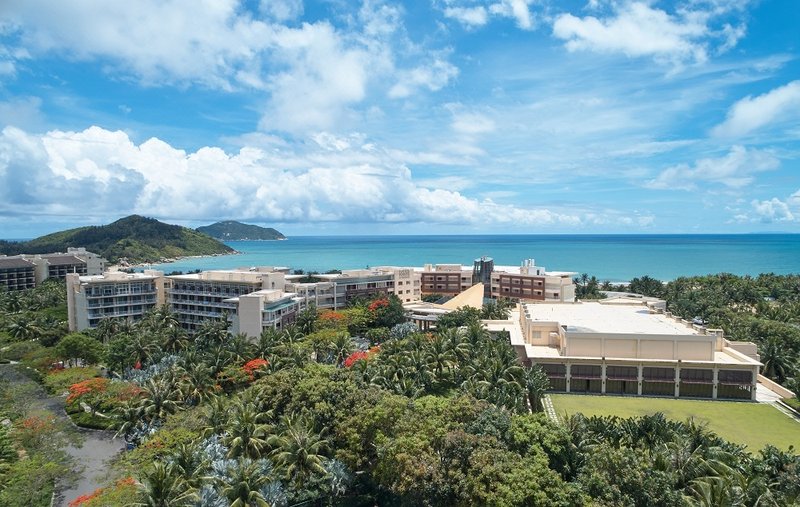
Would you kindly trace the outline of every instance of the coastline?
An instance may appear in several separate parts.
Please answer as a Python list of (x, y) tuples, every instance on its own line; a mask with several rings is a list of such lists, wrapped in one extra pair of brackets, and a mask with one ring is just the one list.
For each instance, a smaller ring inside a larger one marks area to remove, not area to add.
[(210, 254), (202, 255), (182, 256), (160, 259), (156, 262), (139, 263), (129, 264), (113, 264), (108, 266), (106, 270), (113, 271), (117, 271), (133, 269), (144, 269), (156, 264), (167, 264), (189, 259), (195, 259), (212, 258), (226, 256), (242, 255), (242, 252), (234, 250), (233, 252), (228, 253)]

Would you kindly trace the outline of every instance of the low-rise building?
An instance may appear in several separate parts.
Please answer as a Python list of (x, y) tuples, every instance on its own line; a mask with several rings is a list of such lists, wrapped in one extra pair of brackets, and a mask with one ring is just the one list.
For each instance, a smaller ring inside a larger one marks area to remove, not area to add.
[(420, 274), (411, 268), (391, 267), (386, 266), (367, 269), (353, 270), (345, 270), (340, 273), (322, 274), (312, 275), (317, 281), (309, 282), (302, 282), (306, 275), (286, 275), (286, 291), (294, 293), (307, 305), (312, 304), (321, 309), (331, 309), (342, 308), (355, 298), (395, 294), (403, 303), (421, 299)]
[(21, 290), (34, 288), (36, 284), (36, 265), (32, 262), (20, 256), (0, 256), (0, 287), (4, 287), (7, 290)]
[(140, 319), (149, 311), (165, 302), (165, 279), (161, 271), (147, 270), (142, 273), (109, 272), (99, 275), (90, 275), (82, 276), (76, 273), (66, 274), (66, 282), (69, 330), (80, 331), (97, 326), (101, 320), (108, 318), (119, 318), (135, 321)]
[[(49, 279), (65, 280), (68, 274), (89, 275), (100, 275), (105, 271), (106, 260), (98, 255), (83, 248), (74, 248), (70, 247), (66, 253), (28, 254), (24, 254), (13, 256), (0, 256), (0, 285), (5, 285), (10, 290), (18, 290), (32, 288)], [(33, 276), (31, 284), (30, 269), (31, 265), (33, 269)], [(10, 268), (13, 264), (17, 268)], [(8, 282), (13, 279), (13, 283)]]
[(507, 331), (521, 361), (525, 364), (540, 364), (549, 377), (551, 389), (555, 391), (699, 398), (754, 399), (760, 363), (751, 343), (726, 341), (721, 330), (710, 329), (676, 318), (666, 311), (663, 302), (638, 302), (627, 300), (603, 302), (564, 304), (541, 303), (520, 305), (508, 321), (486, 321), (490, 332)]

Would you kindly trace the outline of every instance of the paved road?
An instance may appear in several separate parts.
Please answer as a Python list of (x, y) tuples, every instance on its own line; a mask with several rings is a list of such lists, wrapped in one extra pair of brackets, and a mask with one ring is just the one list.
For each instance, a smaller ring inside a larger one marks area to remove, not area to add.
[[(62, 489), (58, 495), (55, 503), (56, 507), (67, 506), (69, 502), (81, 495), (90, 493), (104, 484), (108, 468), (108, 461), (122, 450), (125, 445), (121, 438), (113, 439), (113, 432), (77, 428), (84, 441), (80, 447), (71, 445), (65, 450), (75, 460), (79, 474), (77, 481), (68, 489)], [(27, 383), (35, 386), (35, 399), (30, 401), (33, 407), (50, 411), (58, 417), (70, 421), (64, 410), (64, 398), (51, 396), (41, 386), (17, 371), (21, 366), (7, 365), (0, 365), (0, 376), (2, 380), (17, 383)]]

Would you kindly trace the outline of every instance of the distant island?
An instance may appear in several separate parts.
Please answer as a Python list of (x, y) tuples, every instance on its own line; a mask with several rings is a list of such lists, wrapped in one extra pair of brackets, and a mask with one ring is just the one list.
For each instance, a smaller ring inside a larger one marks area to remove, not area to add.
[(147, 263), (154, 263), (179, 257), (215, 255), (235, 253), (233, 249), (209, 236), (186, 227), (164, 223), (152, 218), (131, 215), (107, 225), (82, 227), (53, 233), (28, 241), (18, 242), (0, 241), (0, 253), (11, 255), (23, 253), (30, 254), (65, 251), (70, 247), (83, 247), (104, 257), (113, 263), (123, 262), (128, 264)]
[(250, 224), (246, 224), (236, 221), (221, 221), (208, 226), (199, 227), (195, 230), (199, 232), (221, 241), (265, 240), (283, 240), (287, 238), (274, 228), (266, 228)]

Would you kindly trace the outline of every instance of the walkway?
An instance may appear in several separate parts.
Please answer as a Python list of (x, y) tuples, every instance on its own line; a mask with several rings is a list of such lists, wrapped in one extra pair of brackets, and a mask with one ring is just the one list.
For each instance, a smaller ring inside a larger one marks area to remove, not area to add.
[[(68, 503), (83, 494), (88, 494), (104, 484), (108, 470), (108, 461), (123, 449), (124, 443), (122, 439), (113, 438), (114, 432), (77, 428), (82, 437), (83, 443), (80, 447), (70, 445), (65, 450), (74, 460), (77, 466), (78, 478), (71, 488), (58, 491), (54, 507), (66, 507)], [(35, 392), (36, 398), (31, 401), (32, 407), (47, 410), (62, 419), (70, 421), (64, 410), (64, 398), (50, 396), (42, 386), (17, 371), (22, 366), (16, 365), (0, 365), (0, 380), (21, 384), (28, 383), (36, 386)]]

